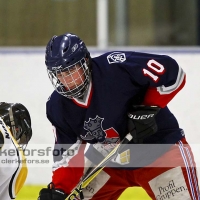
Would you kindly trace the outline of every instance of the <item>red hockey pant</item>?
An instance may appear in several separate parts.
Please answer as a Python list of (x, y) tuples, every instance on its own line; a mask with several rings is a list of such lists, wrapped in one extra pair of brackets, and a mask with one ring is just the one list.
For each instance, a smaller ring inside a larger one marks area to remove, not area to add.
[[(114, 168), (106, 168), (83, 190), (85, 199), (100, 200), (117, 200), (121, 194), (126, 188), (136, 186), (142, 187), (152, 199), (159, 200), (167, 200), (165, 199), (174, 200), (200, 200), (200, 196), (198, 183), (194, 159), (190, 146), (186, 142), (185, 137), (170, 148), (168, 152), (167, 152), (150, 165), (145, 167), (134, 170), (126, 170)], [(133, 199), (136, 199), (137, 194), (132, 193)]]

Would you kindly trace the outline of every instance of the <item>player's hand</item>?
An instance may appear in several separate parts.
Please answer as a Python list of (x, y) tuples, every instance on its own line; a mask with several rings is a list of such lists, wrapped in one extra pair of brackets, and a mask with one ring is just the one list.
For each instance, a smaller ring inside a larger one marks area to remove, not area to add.
[(52, 185), (52, 183), (50, 183), (47, 188), (44, 188), (40, 190), (38, 199), (36, 200), (64, 200), (66, 199), (68, 195), (61, 190), (59, 189), (54, 188)]
[(139, 143), (139, 144), (143, 143), (144, 139), (155, 133), (157, 130), (157, 125), (155, 119), (156, 114), (159, 112), (160, 108), (156, 106), (152, 106), (136, 105), (132, 105), (132, 106), (129, 112), (128, 113), (128, 128), (133, 137), (134, 144), (135, 143)]

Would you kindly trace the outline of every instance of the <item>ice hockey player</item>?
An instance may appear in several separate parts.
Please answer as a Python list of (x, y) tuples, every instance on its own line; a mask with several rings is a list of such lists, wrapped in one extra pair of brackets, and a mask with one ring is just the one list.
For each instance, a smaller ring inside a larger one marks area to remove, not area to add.
[(8, 200), (15, 199), (19, 191), (22, 187), (26, 179), (27, 175), (27, 170), (26, 161), (23, 152), (32, 136), (31, 119), (28, 111), (26, 107), (20, 103), (14, 103), (0, 102), (0, 200)]
[[(84, 155), (96, 166), (108, 153), (113, 148), (113, 144), (119, 143), (130, 130), (134, 138), (127, 146), (127, 149), (110, 162), (107, 166), (82, 192), (80, 196), (85, 199), (100, 200), (117, 200), (123, 191), (128, 187), (141, 186), (152, 199), (174, 199), (179, 200), (200, 199), (196, 170), (193, 154), (183, 131), (180, 127), (176, 118), (169, 109), (167, 105), (185, 85), (186, 76), (183, 70), (174, 59), (167, 55), (160, 55), (141, 52), (127, 51), (111, 51), (92, 58), (84, 42), (76, 34), (67, 33), (51, 38), (46, 47), (45, 61), (49, 77), (55, 89), (47, 103), (47, 117), (54, 127), (56, 136), (55, 143), (55, 150), (65, 150), (63, 154), (54, 156), (54, 161), (52, 181), (47, 188), (41, 189), (38, 200), (63, 200), (67, 197), (73, 199), (68, 195), (78, 183), (83, 175), (84, 169)], [(84, 153), (85, 142), (91, 144), (88, 150)]]

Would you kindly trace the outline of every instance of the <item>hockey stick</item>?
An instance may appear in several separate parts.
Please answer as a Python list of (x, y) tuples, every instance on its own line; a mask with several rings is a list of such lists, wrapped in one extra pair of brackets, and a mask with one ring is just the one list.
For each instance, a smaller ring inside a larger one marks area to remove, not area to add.
[(115, 157), (118, 153), (120, 151), (124, 148), (126, 144), (132, 140), (133, 137), (129, 132), (125, 137), (120, 143), (116, 144), (116, 147), (100, 162), (91, 172), (87, 174), (87, 176), (83, 178), (79, 184), (77, 186), (66, 199), (67, 200), (73, 200), (79, 194), (80, 194), (80, 198), (83, 199), (83, 196), (81, 196), (82, 192), (82, 189), (86, 187), (103, 169), (109, 161)]

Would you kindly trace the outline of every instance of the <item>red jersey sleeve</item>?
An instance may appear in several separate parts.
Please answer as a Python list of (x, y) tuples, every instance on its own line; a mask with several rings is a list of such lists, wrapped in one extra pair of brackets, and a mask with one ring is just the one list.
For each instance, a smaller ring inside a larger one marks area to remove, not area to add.
[(69, 148), (69, 149), (64, 152), (62, 156), (62, 160), (58, 161), (55, 162), (53, 166), (53, 172), (52, 181), (54, 184), (55, 188), (58, 188), (63, 190), (66, 194), (70, 194), (72, 190), (78, 183), (83, 174), (84, 166), (84, 154), (85, 144), (84, 144), (79, 140), (74, 144)]

